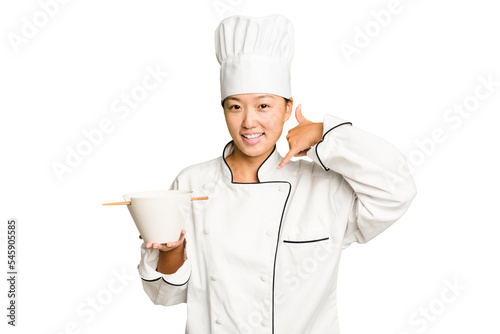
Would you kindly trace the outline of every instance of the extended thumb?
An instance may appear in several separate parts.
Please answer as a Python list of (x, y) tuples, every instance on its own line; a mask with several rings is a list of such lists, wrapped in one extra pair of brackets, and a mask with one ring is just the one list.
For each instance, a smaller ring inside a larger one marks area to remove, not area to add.
[(296, 113), (296, 118), (299, 123), (300, 123), (306, 120), (304, 116), (303, 117), (301, 109), (301, 105), (300, 103), (297, 107), (296, 111), (295, 115)]

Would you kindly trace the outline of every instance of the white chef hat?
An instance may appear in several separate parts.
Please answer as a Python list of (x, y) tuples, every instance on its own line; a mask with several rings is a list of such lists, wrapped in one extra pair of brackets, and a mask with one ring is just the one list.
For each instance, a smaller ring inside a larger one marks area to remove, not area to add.
[(291, 81), (290, 70), (294, 52), (294, 33), (292, 23), (285, 17), (278, 14), (268, 16), (254, 17), (237, 15), (228, 17), (221, 21), (215, 32), (215, 46), (217, 60), (221, 66), (220, 75), (221, 101), (231, 95), (249, 93), (268, 93), (277, 95), (287, 98), (291, 98)]

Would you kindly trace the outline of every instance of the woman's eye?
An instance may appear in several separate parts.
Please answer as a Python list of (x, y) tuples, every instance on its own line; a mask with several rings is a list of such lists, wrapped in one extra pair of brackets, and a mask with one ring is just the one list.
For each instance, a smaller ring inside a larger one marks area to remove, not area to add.
[(260, 107), (264, 106), (264, 108), (268, 107), (268, 105), (266, 104), (261, 104)]
[(230, 111), (232, 109), (238, 109), (241, 107), (238, 105), (233, 105), (229, 107)]

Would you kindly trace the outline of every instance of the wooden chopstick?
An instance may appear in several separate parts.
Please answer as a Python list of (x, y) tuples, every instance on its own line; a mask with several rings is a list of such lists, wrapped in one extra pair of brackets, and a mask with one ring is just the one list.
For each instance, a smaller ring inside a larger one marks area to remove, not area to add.
[(105, 203), (101, 204), (104, 206), (111, 205), (130, 205), (131, 203), (131, 201), (125, 201), (123, 202), (119, 202), (109, 203)]
[(193, 197), (192, 196), (191, 201), (202, 200), (208, 200), (208, 196), (203, 196), (205, 197)]
[[(126, 201), (122, 202), (117, 202), (109, 203), (105, 203), (101, 204), (104, 206), (115, 205), (130, 205), (131, 203), (131, 201)], [(204, 196), (202, 197), (193, 197), (192, 196), (191, 201), (204, 200), (208, 200), (208, 196)]]

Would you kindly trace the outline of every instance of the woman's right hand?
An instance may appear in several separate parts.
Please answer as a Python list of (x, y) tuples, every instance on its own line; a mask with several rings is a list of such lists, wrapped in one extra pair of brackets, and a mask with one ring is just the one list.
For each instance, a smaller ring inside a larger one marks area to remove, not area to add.
[[(158, 249), (161, 251), (170, 251), (177, 248), (182, 245), (184, 244), (186, 230), (182, 228), (181, 234), (178, 240), (176, 241), (164, 243), (149, 243), (149, 242), (145, 244), (146, 248), (149, 248)], [(139, 238), (142, 239), (142, 238), (139, 234)]]

